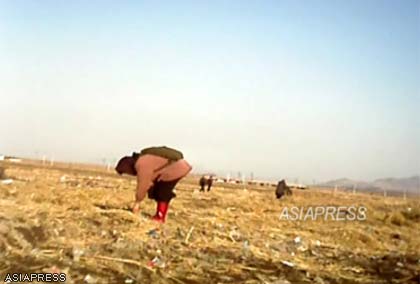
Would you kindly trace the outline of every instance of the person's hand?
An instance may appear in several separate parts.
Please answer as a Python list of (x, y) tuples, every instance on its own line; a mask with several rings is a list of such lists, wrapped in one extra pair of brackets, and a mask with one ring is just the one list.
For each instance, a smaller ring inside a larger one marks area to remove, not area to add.
[(140, 202), (135, 202), (133, 206), (132, 211), (133, 214), (137, 214), (140, 210)]

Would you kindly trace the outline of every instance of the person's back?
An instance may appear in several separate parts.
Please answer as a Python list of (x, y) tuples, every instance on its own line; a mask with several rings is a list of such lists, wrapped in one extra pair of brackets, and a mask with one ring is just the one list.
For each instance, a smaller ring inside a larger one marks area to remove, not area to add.
[(279, 199), (284, 195), (290, 195), (292, 194), (290, 189), (287, 185), (284, 179), (280, 181), (279, 181), (275, 192), (277, 199)]

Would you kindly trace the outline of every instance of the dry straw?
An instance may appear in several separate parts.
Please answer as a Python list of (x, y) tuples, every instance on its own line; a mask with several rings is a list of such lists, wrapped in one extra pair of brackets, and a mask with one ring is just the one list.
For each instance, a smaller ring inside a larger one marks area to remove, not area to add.
[[(276, 200), (273, 189), (229, 187), (216, 184), (210, 193), (199, 193), (195, 178), (186, 179), (177, 187), (177, 198), (171, 203), (167, 224), (159, 225), (149, 220), (155, 209), (154, 201), (144, 200), (140, 214), (134, 216), (129, 209), (134, 196), (135, 179), (120, 177), (104, 170), (56, 164), (54, 167), (25, 164), (6, 164), (9, 175), (16, 179), (12, 185), (0, 185), (0, 275), (10, 272), (40, 272), (55, 269), (68, 274), (68, 283), (331, 283), (390, 283), (417, 283), (420, 262), (420, 242), (418, 235), (420, 228), (420, 203), (418, 199), (386, 198), (364, 194), (333, 193), (320, 190), (295, 191), (292, 197)], [(367, 206), (369, 215), (366, 221), (289, 221), (278, 219), (283, 207), (336, 206), (353, 206)]]

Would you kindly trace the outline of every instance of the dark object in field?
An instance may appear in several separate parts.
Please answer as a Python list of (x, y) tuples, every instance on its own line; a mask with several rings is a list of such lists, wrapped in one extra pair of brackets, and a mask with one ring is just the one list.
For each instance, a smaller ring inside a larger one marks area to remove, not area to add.
[(208, 185), (207, 190), (209, 192), (213, 183), (213, 176), (210, 176), (208, 180), (207, 181), (207, 187)]
[(208, 177), (204, 176), (202, 176), (199, 181), (200, 189), (201, 192), (203, 192), (205, 191), (205, 187), (207, 184), (207, 191), (208, 193), (211, 189), (213, 182), (213, 176)]
[(289, 186), (288, 187), (284, 179), (280, 181), (279, 181), (277, 185), (275, 193), (277, 198), (278, 199), (279, 199), (284, 195), (292, 195), (292, 192)]
[(204, 190), (206, 183), (206, 178), (203, 176), (202, 176), (199, 181), (200, 189), (201, 192), (204, 192)]

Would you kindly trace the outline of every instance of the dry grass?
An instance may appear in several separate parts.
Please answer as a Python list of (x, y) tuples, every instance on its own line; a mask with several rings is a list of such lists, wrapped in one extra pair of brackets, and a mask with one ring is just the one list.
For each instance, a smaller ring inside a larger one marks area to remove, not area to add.
[(6, 175), (5, 170), (3, 167), (0, 167), (0, 180), (5, 179), (6, 179)]
[[(371, 283), (419, 283), (420, 240), (418, 236), (420, 229), (420, 199), (404, 199), (363, 194), (333, 193), (321, 190), (295, 191), (293, 196), (282, 200), (275, 200), (273, 189), (268, 191), (215, 186), (210, 193), (199, 193), (194, 179), (189, 178), (178, 186), (176, 199), (171, 203), (167, 223), (159, 226), (148, 219), (155, 210), (155, 203), (145, 199), (141, 214), (135, 216), (128, 210), (134, 197), (135, 179), (123, 178), (100, 169), (52, 167), (3, 163), (10, 177), (16, 179), (12, 185), (0, 185), (0, 278), (7, 272), (40, 272), (58, 268), (70, 277), (69, 283), (84, 283), (87, 274), (91, 283), (127, 283), (131, 280), (135, 283)], [(310, 206), (364, 206), (368, 209), (366, 221), (294, 221), (280, 220), (279, 216), (283, 208), (293, 206), (308, 208)], [(293, 240), (299, 236), (302, 241), (297, 245)], [(161, 260), (150, 265), (155, 256)]]

